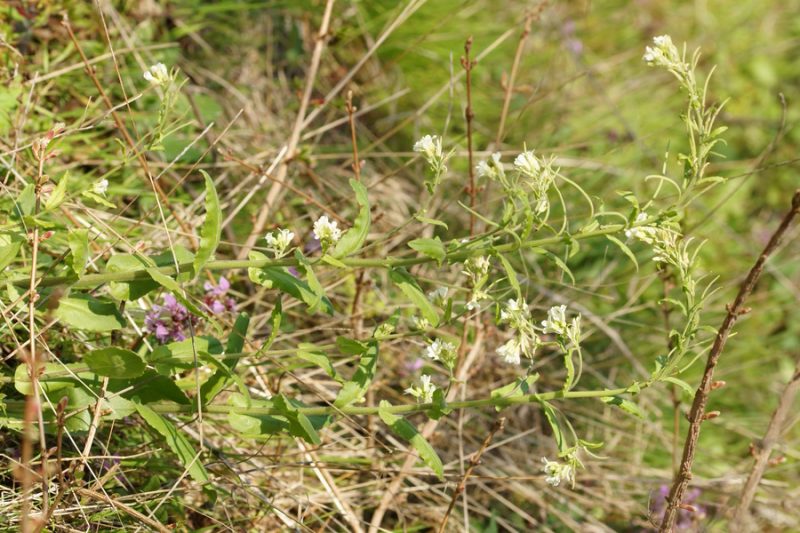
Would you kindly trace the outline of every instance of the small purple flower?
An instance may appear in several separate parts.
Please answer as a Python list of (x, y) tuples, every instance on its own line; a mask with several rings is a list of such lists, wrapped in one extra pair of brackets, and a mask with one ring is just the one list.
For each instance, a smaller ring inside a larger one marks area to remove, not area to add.
[(294, 266), (291, 266), (287, 268), (287, 272), (293, 276), (294, 277), (299, 279), (300, 277), (300, 275), (298, 271)]
[(229, 281), (223, 276), (221, 276), (217, 285), (207, 281), (204, 285), (205, 293), (204, 302), (207, 308), (214, 314), (220, 314), (227, 311), (235, 311), (236, 305), (235, 300), (227, 295), (231, 285)]
[(155, 336), (158, 341), (162, 344), (173, 341), (181, 341), (186, 339), (186, 329), (198, 323), (198, 318), (190, 313), (183, 304), (180, 304), (172, 294), (167, 293), (163, 297), (163, 305), (154, 304), (150, 312), (147, 313), (145, 319), (145, 327), (147, 331)]
[[(678, 518), (675, 524), (675, 530), (690, 530), (695, 529), (697, 525), (706, 518), (706, 507), (694, 503), (701, 494), (700, 490), (696, 488), (690, 490), (685, 497), (683, 503), (693, 506), (696, 511), (693, 512), (688, 509), (680, 509), (678, 512)], [(668, 498), (670, 489), (666, 484), (659, 487), (658, 493), (653, 498), (651, 502), (651, 515), (657, 523), (660, 521), (666, 508)]]

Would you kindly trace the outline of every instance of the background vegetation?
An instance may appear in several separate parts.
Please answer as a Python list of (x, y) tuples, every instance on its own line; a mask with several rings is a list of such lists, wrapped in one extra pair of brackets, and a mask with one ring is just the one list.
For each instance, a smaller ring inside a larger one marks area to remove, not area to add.
[[(687, 150), (682, 115), (685, 98), (667, 73), (645, 66), (641, 55), (653, 36), (668, 33), (676, 43), (702, 48), (701, 72), (716, 68), (708, 91), (712, 103), (729, 99), (718, 121), (729, 128), (709, 172), (728, 179), (696, 204), (683, 221), (687, 235), (706, 242), (699, 259), (703, 271), (718, 276), (718, 291), (710, 299), (702, 322), (717, 328), (741, 281), (798, 187), (800, 71), (800, 2), (752, 0), (551, 2), (464, 0), (336, 1), (296, 154), (288, 164), (288, 183), (261, 233), (281, 226), (295, 231), (297, 244), (307, 243), (321, 205), (350, 221), (358, 209), (347, 181), (354, 175), (345, 95), (352, 90), (359, 157), (372, 208), (371, 256), (413, 255), (406, 242), (422, 235), (467, 236), (469, 215), (456, 201), (467, 201), (465, 82), (460, 62), (466, 37), (472, 36), (474, 145), (480, 159), (501, 150), (509, 160), (525, 146), (556, 155), (562, 171), (607, 209), (627, 209), (620, 190), (645, 198), (653, 192), (644, 176), (661, 172), (666, 157), (668, 174), (681, 175), (675, 154)], [(29, 146), (60, 121), (68, 126), (46, 171), (54, 183), (68, 173), (70, 185), (51, 239), (67, 250), (66, 229), (89, 228), (92, 244), (88, 272), (101, 272), (113, 253), (135, 250), (154, 255), (178, 244), (196, 251), (195, 230), (203, 219), (204, 170), (215, 180), (224, 219), (217, 259), (238, 258), (269, 195), (271, 168), (294, 127), (324, 12), (323, 1), (9, 1), (0, 6), (0, 158), (4, 225), (11, 224), (14, 201), (37, 173)], [(202, 488), (156, 430), (133, 415), (99, 426), (91, 454), (80, 455), (88, 435), (78, 430), (63, 452), (74, 460), (87, 492), (71, 491), (52, 516), (51, 530), (152, 529), (127, 508), (178, 530), (350, 530), (367, 525), (407, 454), (407, 444), (386, 431), (374, 417), (346, 417), (321, 432), (318, 446), (285, 436), (241, 437), (221, 420), (200, 434), (188, 418), (172, 420), (195, 449), (202, 438), (212, 490)], [(605, 444), (572, 488), (545, 484), (539, 459), (554, 454), (553, 436), (538, 407), (525, 405), (504, 410), (507, 421), (471, 477), (448, 525), (453, 530), (646, 530), (662, 486), (669, 485), (685, 431), (689, 394), (662, 386), (644, 391), (637, 399), (641, 419), (594, 400), (571, 402), (568, 410), (580, 436)], [(695, 518), (686, 528), (724, 531), (730, 526), (723, 510), (737, 497), (752, 462), (749, 445), (761, 436), (800, 355), (798, 244), (788, 239), (749, 300), (753, 311), (740, 321), (715, 376), (728, 385), (713, 394), (711, 407), (722, 415), (704, 426), (693, 478)], [(648, 374), (666, 348), (668, 331), (660, 304), (663, 282), (644, 251), (638, 249), (639, 270), (607, 240), (587, 241), (568, 260), (575, 284), (550, 264), (533, 262), (525, 289), (532, 307), (542, 310), (563, 302), (580, 311), (586, 324), (584, 384), (587, 388), (618, 387)], [(239, 372), (254, 398), (284, 392), (310, 405), (332, 400), (336, 392), (324, 370), (295, 356), (298, 342), (334, 345), (338, 335), (364, 338), (399, 307), (407, 321), (415, 311), (387, 285), (385, 272), (368, 270), (342, 275), (332, 268), (319, 276), (337, 312), (331, 317), (308, 316), (299, 303), (284, 301), (284, 317), (268, 356), (242, 361)], [(487, 436), (498, 414), (487, 407), (444, 417), (430, 441), (446, 465), (443, 482), (417, 464), (381, 522), (387, 530), (424, 531), (440, 522), (469, 457)], [(15, 285), (2, 281), (2, 375), (8, 418), (0, 419), (3, 465), (0, 471), (0, 523), (10, 531), (19, 528), (21, 439), (12, 408), (22, 397), (12, 379), (23, 358), (28, 319)], [(792, 414), (752, 509), (761, 530), (790, 531), (800, 528), (799, 416)], [(52, 319), (60, 294), (46, 293), (37, 319), (50, 353), (60, 364), (81, 362), (84, 345), (138, 347), (148, 340), (144, 316), (163, 299), (156, 292), (124, 309), (129, 331), (123, 339), (72, 330)], [(418, 379), (423, 342), (399, 337), (385, 344), (366, 404), (410, 402), (402, 390)], [(424, 200), (425, 165), (410, 148), (426, 133), (440, 133), (457, 154), (430, 211), (449, 228), (403, 226)], [(225, 272), (236, 307), (252, 317), (245, 351), (255, 352), (271, 338), (276, 294), (250, 282), (244, 269)], [(479, 349), (462, 396), (481, 397), (516, 378), (520, 370), (498, 363), (495, 348), (503, 341), (490, 312), (484, 314)], [(165, 229), (151, 185), (85, 69), (76, 42), (93, 66), (95, 79), (124, 121), (168, 198)], [(160, 115), (162, 95), (141, 76), (156, 61), (177, 69), (182, 87), (166, 120)], [(542, 390), (558, 389), (564, 376), (560, 357), (546, 354), (534, 362)], [(460, 267), (422, 267), (414, 273), (425, 289), (457, 284)], [(5, 280), (31, 274), (25, 250), (6, 267)], [(340, 372), (352, 374), (354, 357), (341, 347), (330, 354)], [(109, 206), (80, 194), (107, 178)], [(578, 192), (565, 191), (575, 221), (588, 216)], [(480, 206), (489, 213), (499, 205), (499, 192), (490, 188), (480, 194)], [(196, 377), (189, 369), (175, 382), (191, 396)], [(195, 282), (189, 290), (202, 300), (203, 282), (220, 283), (217, 272)], [(58, 269), (65, 256), (43, 254), (40, 269)], [(695, 387), (703, 366), (698, 362), (683, 378)], [(352, 320), (347, 314), (358, 291), (361, 309)], [(509, 86), (517, 47), (522, 46), (513, 86)], [(67, 16), (76, 40), (61, 21)], [(529, 13), (530, 33), (521, 38)]]

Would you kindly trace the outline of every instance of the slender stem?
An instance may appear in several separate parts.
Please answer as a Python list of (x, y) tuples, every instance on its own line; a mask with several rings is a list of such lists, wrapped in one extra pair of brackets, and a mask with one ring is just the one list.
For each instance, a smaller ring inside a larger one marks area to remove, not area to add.
[(744, 304), (761, 275), (767, 260), (775, 251), (783, 237), (800, 211), (800, 189), (793, 196), (791, 207), (770, 239), (743, 282), (733, 303), (728, 306), (728, 312), (719, 330), (708, 356), (707, 362), (701, 382), (696, 392), (689, 416), (690, 427), (685, 442), (681, 464), (678, 472), (675, 476), (659, 531), (663, 533), (673, 530), (687, 488), (692, 477), (691, 471), (694, 460), (702, 423), (707, 417), (705, 412), (711, 390), (714, 371), (732, 329), (739, 316), (747, 312)]
[[(62, 276), (44, 277), (40, 279), (38, 285), (44, 287), (60, 285), (69, 285), (74, 288), (89, 288), (110, 282), (122, 282), (151, 279), (146, 267), (140, 269), (121, 272), (109, 272), (85, 275), (76, 281), (74, 277)], [(537, 248), (565, 242), (563, 234), (551, 237), (527, 241), (520, 244), (512, 243), (451, 252), (446, 255), (446, 262), (459, 262), (474, 256), (484, 255), (491, 252), (506, 253), (522, 249)], [(392, 268), (409, 266), (431, 262), (436, 259), (424, 256), (401, 258), (394, 257), (380, 258), (344, 258), (339, 261), (350, 268)], [(204, 266), (205, 270), (213, 271), (242, 269), (252, 267), (257, 268), (298, 266), (298, 261), (292, 257), (279, 260), (224, 260), (210, 261)], [(616, 233), (630, 226), (623, 224), (611, 224), (595, 230), (571, 235), (572, 240), (581, 240)], [(27, 277), (10, 280), (14, 286), (25, 286), (31, 280)], [(175, 266), (166, 266), (156, 269), (168, 275), (175, 275)], [(190, 272), (193, 264), (188, 262), (179, 265), (180, 272)], [(636, 227), (653, 221), (649, 220), (632, 225)]]
[(473, 163), (473, 123), (474, 113), (472, 107), (472, 76), (471, 74), (476, 62), (470, 59), (470, 54), (473, 41), (471, 35), (466, 41), (464, 46), (465, 54), (461, 59), (461, 64), (465, 72), (466, 97), (467, 101), (465, 110), (468, 156), (469, 187), (468, 191), (470, 199), (470, 235), (474, 235), (476, 219), (475, 215), (477, 191), (475, 187), (475, 171)]

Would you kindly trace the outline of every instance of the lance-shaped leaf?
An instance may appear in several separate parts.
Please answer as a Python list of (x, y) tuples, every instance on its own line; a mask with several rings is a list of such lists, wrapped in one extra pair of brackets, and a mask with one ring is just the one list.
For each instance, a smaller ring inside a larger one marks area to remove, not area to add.
[(278, 394), (272, 398), (273, 405), (283, 417), (285, 417), (289, 424), (288, 430), (290, 434), (302, 438), (308, 442), (317, 445), (322, 442), (314, 426), (309, 418), (304, 414), (298, 410), (296, 405), (282, 395)]
[(446, 251), (442, 242), (438, 237), (433, 238), (422, 238), (413, 240), (408, 243), (409, 247), (435, 260), (440, 267), (446, 256)]
[[(249, 278), (254, 282), (268, 288), (275, 288), (306, 303), (311, 313), (316, 306), (321, 306), (327, 314), (333, 315), (333, 308), (329, 299), (325, 296), (319, 298), (318, 294), (310, 288), (306, 282), (295, 277), (283, 267), (269, 266), (265, 267), (248, 267)], [(251, 260), (267, 260), (266, 256), (257, 252), (250, 252), (249, 256)]]
[(390, 412), (391, 404), (384, 400), (379, 403), (378, 413), (381, 419), (395, 434), (408, 441), (417, 452), (426, 465), (431, 468), (441, 481), (443, 478), (443, 464), (434, 449), (412, 424), (403, 418)]
[(620, 396), (615, 396), (611, 397), (605, 397), (600, 399), (605, 403), (619, 407), (623, 411), (641, 419), (645, 419), (645, 416), (637, 404)]
[(89, 257), (89, 253), (88, 230), (84, 229), (78, 229), (69, 232), (67, 238), (69, 247), (71, 252), (69, 265), (75, 274), (80, 276), (84, 270)]
[(193, 448), (186, 438), (177, 429), (173, 424), (147, 406), (139, 403), (135, 403), (136, 410), (145, 422), (162, 436), (163, 436), (168, 446), (178, 457), (181, 462), (187, 469), (192, 478), (199, 482), (204, 483), (209, 481), (208, 475), (201, 461)]
[(547, 401), (539, 401), (546, 419), (550, 426), (560, 454), (567, 450), (567, 444), (564, 438), (563, 433), (557, 419), (557, 412)]
[[(201, 386), (200, 392), (203, 404), (207, 404), (212, 401), (214, 397), (226, 387), (230, 381), (229, 375), (235, 368), (240, 358), (225, 358), (222, 363), (226, 365), (228, 371), (221, 369), (217, 369), (213, 375)], [(242, 353), (249, 324), (249, 316), (245, 313), (240, 313), (236, 320), (227, 342), (225, 350), (225, 355), (229, 354)]]
[(370, 209), (366, 186), (351, 178), (350, 185), (354, 192), (356, 200), (359, 205), (359, 212), (355, 219), (352, 227), (344, 233), (336, 245), (331, 255), (335, 258), (345, 257), (354, 253), (361, 249), (368, 235), (371, 221), (370, 216)]
[(423, 317), (434, 327), (438, 326), (439, 322), (439, 316), (436, 309), (420, 288), (412, 276), (404, 268), (395, 268), (390, 271), (390, 278), (397, 286), (419, 309)]
[(200, 232), (201, 240), (193, 262), (195, 276), (199, 274), (204, 265), (213, 257), (218, 245), (219, 245), (221, 232), (221, 214), (219, 200), (213, 181), (207, 173), (201, 170), (205, 180), (205, 208), (206, 212), (204, 221)]
[[(179, 265), (190, 263), (194, 260), (194, 254), (184, 247), (176, 244), (172, 249), (151, 257), (129, 254), (117, 254), (112, 256), (106, 264), (105, 271), (109, 273), (126, 272), (142, 272), (142, 279), (130, 281), (109, 283), (110, 294), (117, 300), (132, 301), (139, 299), (160, 286), (158, 282), (154, 281), (144, 270), (152, 266), (163, 267), (173, 267), (177, 259)], [(183, 272), (176, 277), (178, 281), (188, 281), (190, 277), (189, 272)]]
[(334, 403), (335, 406), (341, 408), (357, 401), (364, 397), (374, 376), (376, 370), (379, 353), (378, 342), (375, 340), (371, 340), (361, 355), (358, 368), (352, 378), (344, 384), (337, 397)]

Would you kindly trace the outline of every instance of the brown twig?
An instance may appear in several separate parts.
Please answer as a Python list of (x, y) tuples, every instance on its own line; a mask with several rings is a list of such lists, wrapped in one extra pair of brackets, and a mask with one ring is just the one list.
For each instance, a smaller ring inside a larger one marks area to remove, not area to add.
[(438, 528), (438, 533), (443, 533), (449, 518), (455, 506), (458, 497), (465, 489), (467, 480), (474, 470), (479, 464), (482, 456), (492, 441), (495, 435), (503, 429), (505, 422), (505, 417), (500, 417), (495, 422), (489, 433), (485, 438), (479, 449), (475, 453), (470, 460), (469, 466), (462, 477), (453, 493), (449, 506)]
[(747, 312), (744, 304), (762, 273), (766, 262), (779, 245), (782, 238), (800, 211), (800, 189), (793, 195), (791, 207), (770, 239), (741, 285), (734, 302), (727, 307), (727, 314), (718, 332), (713, 345), (708, 355), (707, 362), (700, 384), (696, 392), (688, 418), (690, 423), (689, 430), (685, 441), (681, 465), (676, 475), (667, 500), (667, 504), (659, 531), (664, 532), (672, 531), (688, 485), (692, 477), (691, 470), (694, 460), (702, 422), (709, 418), (705, 412), (710, 392), (713, 388), (713, 373), (732, 329), (739, 316)]
[(744, 531), (748, 525), (749, 519), (749, 510), (761, 479), (770, 462), (770, 455), (784, 428), (786, 418), (792, 410), (793, 403), (797, 394), (800, 390), (800, 358), (796, 364), (794, 373), (781, 394), (778, 405), (773, 413), (764, 437), (753, 446), (753, 452), (755, 459), (752, 469), (745, 483), (739, 500), (733, 514), (733, 519), (730, 523), (731, 531)]
[(468, 157), (469, 185), (468, 191), (470, 198), (470, 206), (472, 211), (470, 214), (470, 236), (474, 235), (476, 218), (474, 212), (476, 204), (477, 191), (475, 185), (475, 171), (473, 163), (473, 123), (474, 113), (472, 107), (472, 78), (471, 74), (476, 62), (470, 58), (470, 54), (473, 41), (472, 35), (466, 41), (464, 47), (465, 55), (461, 57), (461, 64), (465, 72), (466, 98), (465, 118), (466, 122)]

